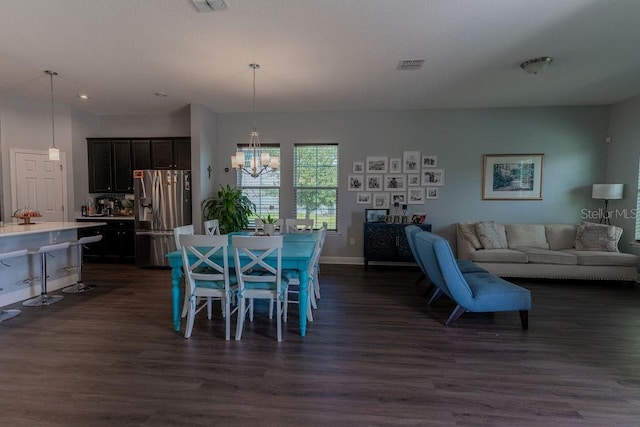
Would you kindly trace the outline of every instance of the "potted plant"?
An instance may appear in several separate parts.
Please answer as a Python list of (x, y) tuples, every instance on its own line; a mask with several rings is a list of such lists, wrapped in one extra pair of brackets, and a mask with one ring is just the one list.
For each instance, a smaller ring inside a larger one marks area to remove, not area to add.
[(271, 236), (275, 235), (275, 224), (277, 220), (277, 219), (268, 214), (266, 218), (266, 219), (263, 220), (264, 224), (263, 226), (264, 228), (264, 233), (269, 236)]
[(240, 188), (233, 188), (228, 185), (221, 187), (217, 194), (217, 197), (210, 197), (203, 200), (202, 203), (203, 215), (205, 220), (218, 219), (221, 234), (225, 234), (246, 229), (249, 223), (249, 216), (255, 211), (255, 205), (247, 196), (243, 194)]

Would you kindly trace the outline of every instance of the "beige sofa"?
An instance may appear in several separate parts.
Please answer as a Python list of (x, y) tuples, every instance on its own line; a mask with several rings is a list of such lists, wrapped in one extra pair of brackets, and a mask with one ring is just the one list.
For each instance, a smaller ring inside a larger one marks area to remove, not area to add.
[(639, 256), (619, 252), (617, 245), (622, 233), (622, 228), (589, 223), (572, 224), (499, 224), (491, 221), (458, 223), (456, 227), (458, 258), (470, 260), (494, 274), (505, 277), (550, 278), (635, 281), (638, 276)]

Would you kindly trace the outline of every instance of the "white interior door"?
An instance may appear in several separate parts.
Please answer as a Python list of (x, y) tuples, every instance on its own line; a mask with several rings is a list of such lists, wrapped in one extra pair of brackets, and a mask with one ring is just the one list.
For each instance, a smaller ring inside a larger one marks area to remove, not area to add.
[(12, 212), (18, 209), (27, 207), (38, 210), (42, 216), (38, 221), (46, 222), (55, 221), (65, 221), (66, 190), (66, 160), (63, 152), (59, 161), (49, 160), (47, 151), (39, 151), (19, 149), (10, 149)]

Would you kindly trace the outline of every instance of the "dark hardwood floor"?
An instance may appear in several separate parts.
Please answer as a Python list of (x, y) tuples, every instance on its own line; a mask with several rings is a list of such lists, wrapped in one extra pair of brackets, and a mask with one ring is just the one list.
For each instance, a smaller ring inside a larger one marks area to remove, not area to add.
[(205, 425), (299, 425), (567, 426), (640, 426), (640, 287), (608, 282), (553, 281), (517, 281), (532, 291), (533, 304), (527, 332), (521, 330), (518, 312), (463, 315), (452, 329), (442, 325), (454, 305), (443, 298), (427, 309), (422, 287), (413, 286), (418, 273), (414, 268), (373, 267), (322, 265), (322, 298), (306, 337), (298, 336), (297, 316), (290, 317), (282, 344), (275, 340), (275, 323), (266, 319), (266, 305), (259, 306), (254, 324), (247, 323), (242, 341), (224, 341), (224, 321), (200, 314), (189, 341), (172, 331), (169, 270), (139, 269), (133, 266), (86, 264), (84, 281), (99, 286), (89, 294), (65, 295), (63, 302), (49, 307), (23, 308), (22, 316), (0, 324), (0, 426)]

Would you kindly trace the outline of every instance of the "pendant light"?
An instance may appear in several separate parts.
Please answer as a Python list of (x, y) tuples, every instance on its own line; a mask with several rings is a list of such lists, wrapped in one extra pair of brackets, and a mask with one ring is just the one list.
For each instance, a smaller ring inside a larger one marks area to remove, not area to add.
[(54, 100), (53, 81), (53, 77), (58, 75), (58, 73), (54, 71), (48, 70), (44, 72), (50, 76), (51, 110), (51, 115), (52, 137), (52, 145), (49, 149), (49, 159), (55, 161), (60, 160), (60, 153), (59, 149), (55, 146), (55, 136), (54, 113)]
[[(231, 157), (232, 166), (236, 171), (240, 171), (255, 178), (264, 173), (274, 171), (279, 168), (279, 157), (271, 157), (268, 152), (263, 152), (261, 146), (259, 139), (259, 134), (257, 131), (255, 115), (255, 83), (256, 69), (260, 68), (259, 64), (248, 64), (253, 71), (253, 126), (250, 135), (249, 147), (245, 150), (238, 150), (235, 156)], [(249, 155), (245, 159), (245, 153)]]

